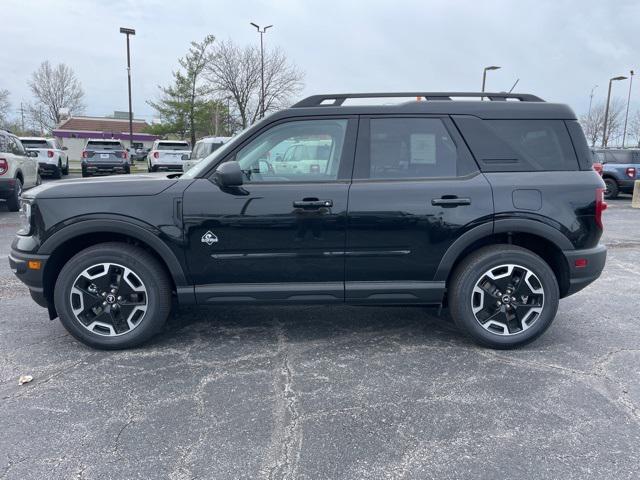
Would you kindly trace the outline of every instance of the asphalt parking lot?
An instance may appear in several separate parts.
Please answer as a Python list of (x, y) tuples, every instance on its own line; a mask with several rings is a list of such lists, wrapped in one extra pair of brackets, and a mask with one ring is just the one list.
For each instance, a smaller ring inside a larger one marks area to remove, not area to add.
[[(340, 479), (435, 478), (638, 479), (640, 446), (640, 210), (631, 209), (628, 197), (611, 202), (605, 216), (609, 260), (602, 278), (578, 294), (562, 301), (555, 323), (541, 339), (524, 349), (498, 352), (477, 347), (426, 308), (318, 307), (239, 307), (183, 308), (173, 314), (163, 334), (142, 349), (118, 352), (97, 352), (81, 345), (29, 298), (27, 290), (11, 273), (6, 259), (18, 219), (0, 205), (0, 479), (85, 478), (165, 478), (176, 479), (267, 478)], [(20, 374), (34, 375), (31, 383), (18, 387)]]

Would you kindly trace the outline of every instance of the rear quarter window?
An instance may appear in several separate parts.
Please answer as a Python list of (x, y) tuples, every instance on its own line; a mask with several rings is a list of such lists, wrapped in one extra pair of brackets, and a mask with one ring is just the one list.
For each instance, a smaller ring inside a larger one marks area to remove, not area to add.
[(579, 164), (568, 132), (563, 120), (482, 120), (476, 117), (457, 117), (455, 120), (476, 158), (482, 171), (489, 172), (512, 171), (568, 171), (579, 170)]

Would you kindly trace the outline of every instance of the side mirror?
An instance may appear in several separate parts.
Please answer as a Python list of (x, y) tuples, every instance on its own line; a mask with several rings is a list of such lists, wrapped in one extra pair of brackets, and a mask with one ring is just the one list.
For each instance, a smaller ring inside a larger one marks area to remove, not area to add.
[(182, 160), (185, 161), (190, 159), (190, 155), (188, 154), (183, 154), (181, 157)]
[(68, 149), (68, 147), (64, 146), (62, 148), (63, 151), (67, 151)]
[(219, 165), (214, 173), (213, 178), (218, 185), (222, 187), (235, 187), (243, 185), (243, 173), (238, 162), (234, 161), (230, 161)]

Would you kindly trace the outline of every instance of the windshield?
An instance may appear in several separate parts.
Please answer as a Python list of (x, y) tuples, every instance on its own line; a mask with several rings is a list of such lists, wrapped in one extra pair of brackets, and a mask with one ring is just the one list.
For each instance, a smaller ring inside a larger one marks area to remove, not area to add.
[(189, 150), (190, 148), (189, 144), (181, 142), (159, 142), (157, 148), (157, 150)]
[(25, 148), (35, 148), (33, 149), (42, 148), (48, 148), (50, 147), (46, 140), (22, 140), (22, 143)]
[(241, 137), (250, 127), (246, 128), (231, 138), (230, 140), (223, 144), (213, 152), (200, 161), (181, 176), (181, 178), (195, 178), (202, 172), (207, 170), (210, 166), (210, 165), (218, 163), (227, 153), (235, 147), (237, 139)]

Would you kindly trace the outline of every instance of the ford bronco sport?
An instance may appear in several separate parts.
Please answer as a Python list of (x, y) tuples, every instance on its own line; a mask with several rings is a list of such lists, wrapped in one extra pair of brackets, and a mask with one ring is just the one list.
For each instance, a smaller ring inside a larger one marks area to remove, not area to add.
[[(127, 348), (144, 342), (161, 329), (173, 304), (282, 304), (431, 305), (448, 307), (458, 327), (480, 344), (496, 348), (516, 347), (538, 338), (554, 320), (560, 298), (576, 293), (601, 275), (607, 251), (598, 243), (602, 233), (603, 181), (591, 167), (591, 153), (573, 111), (565, 105), (548, 103), (528, 93), (403, 93), (316, 95), (308, 98), (253, 125), (182, 175), (156, 174), (69, 180), (40, 186), (24, 194), (25, 219), (12, 245), (9, 261), (14, 272), (29, 287), (32, 297), (82, 342), (101, 349)], [(304, 153), (281, 163), (273, 152), (286, 150), (292, 145), (304, 145)], [(380, 97), (408, 98), (394, 105), (352, 104)]]

